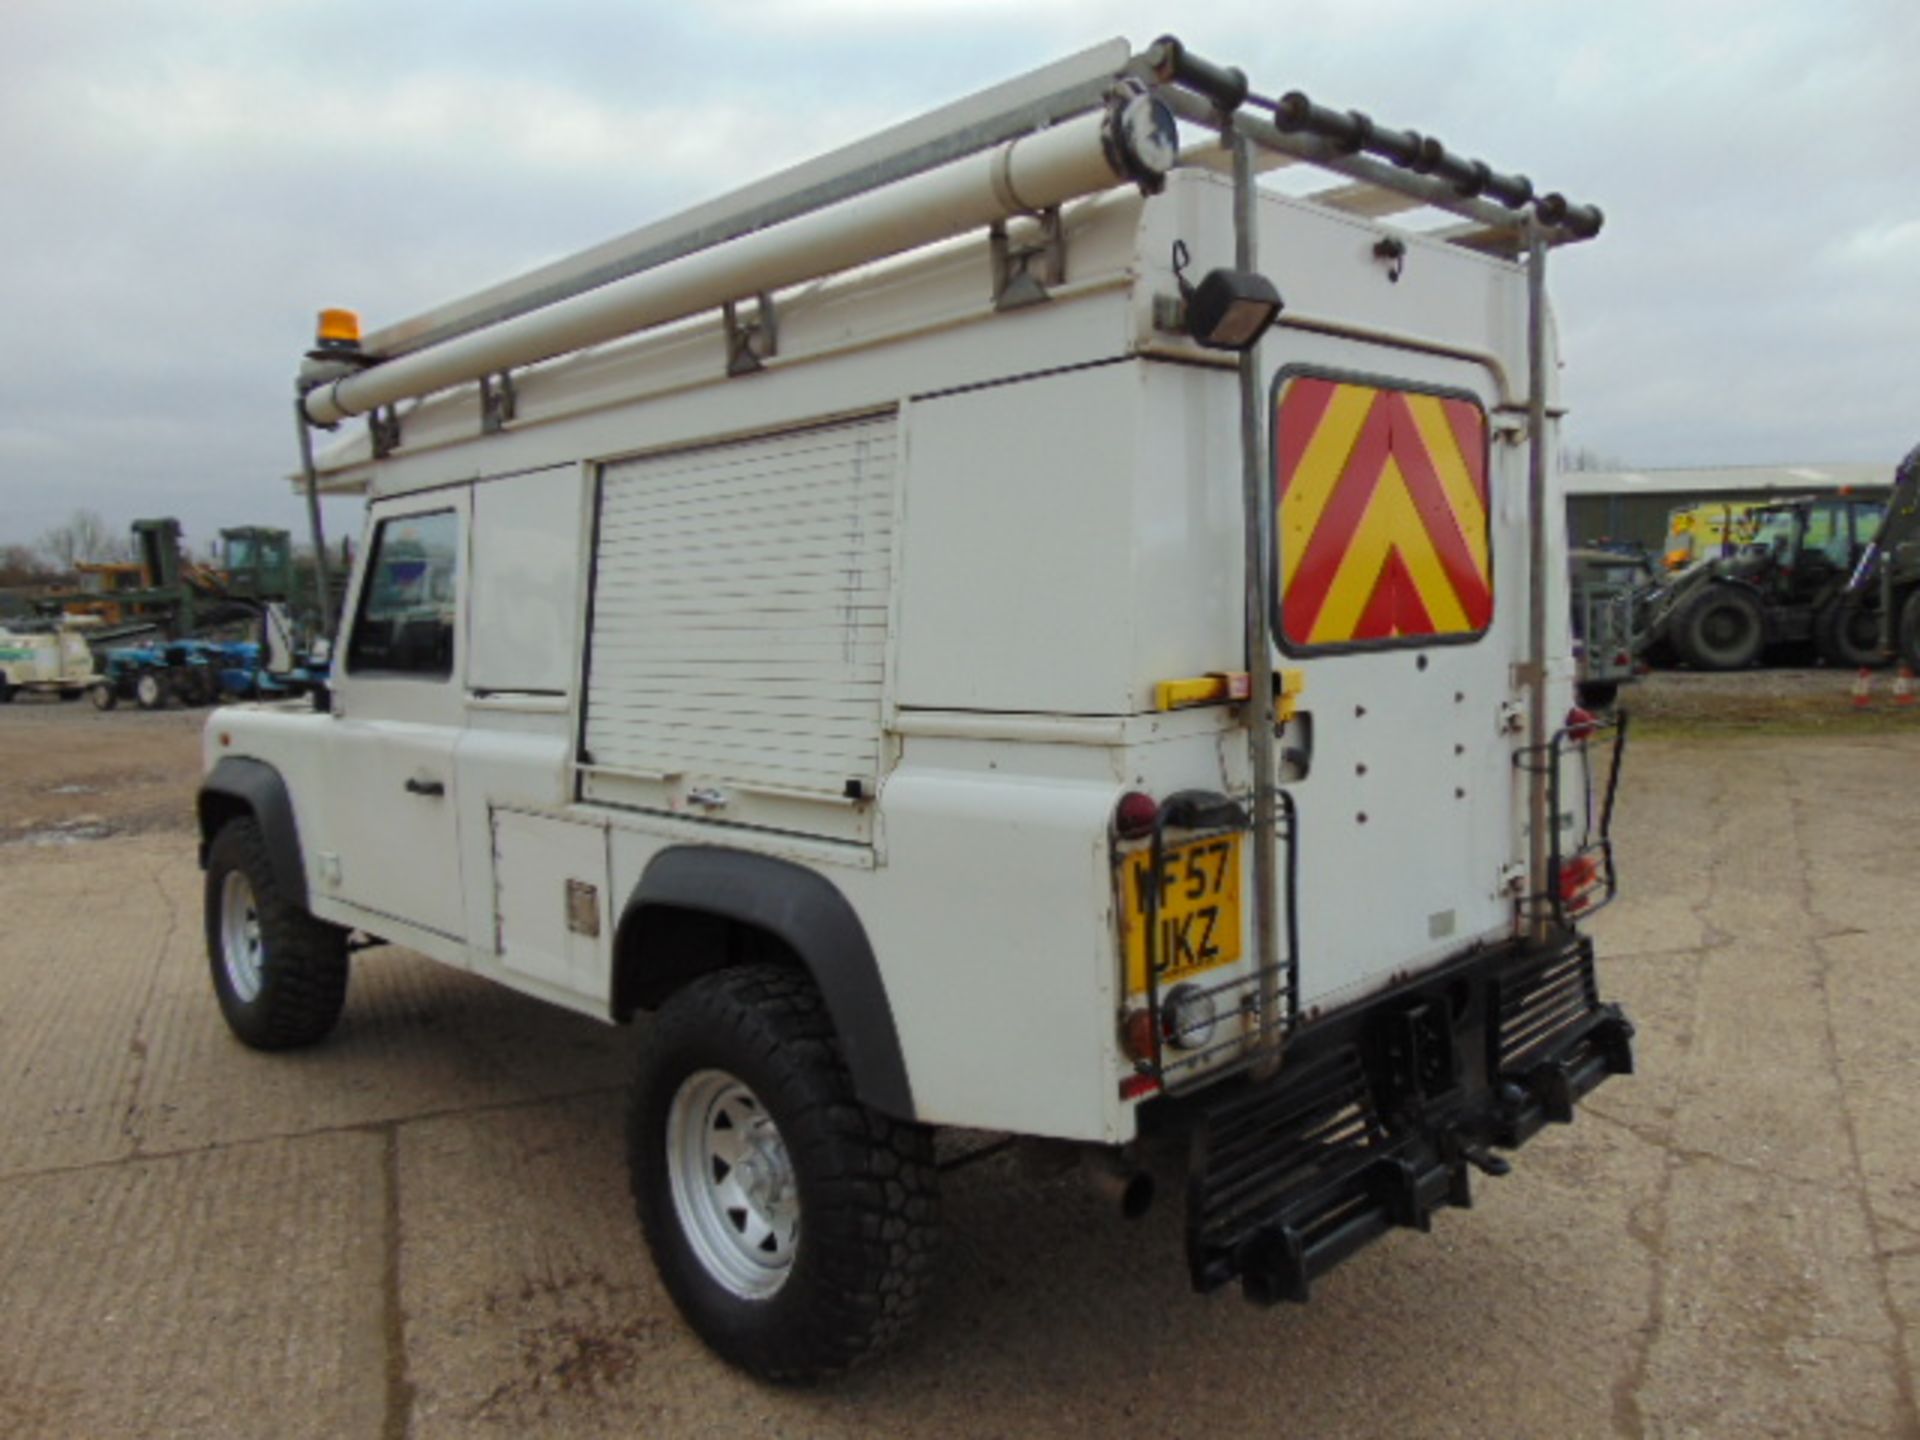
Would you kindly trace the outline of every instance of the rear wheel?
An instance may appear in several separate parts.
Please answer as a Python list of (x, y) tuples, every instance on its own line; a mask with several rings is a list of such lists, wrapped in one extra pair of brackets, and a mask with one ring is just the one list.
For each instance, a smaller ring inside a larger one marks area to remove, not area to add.
[(637, 1209), (663, 1282), (691, 1326), (721, 1358), (767, 1380), (802, 1381), (842, 1371), (892, 1342), (916, 1313), (930, 1271), (938, 1227), (937, 1179), (927, 1130), (882, 1116), (858, 1102), (822, 999), (805, 975), (779, 966), (752, 966), (705, 976), (674, 996), (661, 1011), (642, 1057), (629, 1124), (629, 1155)]
[(3, 677), (0, 677), (0, 704), (12, 703), (16, 693), (16, 687)]
[(1675, 629), (1675, 643), (1683, 658), (1697, 669), (1722, 671), (1748, 668), (1758, 661), (1764, 645), (1765, 628), (1760, 603), (1749, 591), (1727, 584), (1714, 584), (1687, 606)]
[(334, 1027), (344, 1004), (349, 966), (346, 932), (314, 917), (283, 891), (276, 878), (264, 835), (253, 818), (230, 820), (217, 834), (208, 852), (204, 897), (205, 929), (213, 983), (224, 1018), (237, 1037), (252, 1048), (272, 1051), (317, 1042)]
[(1913, 670), (1920, 671), (1920, 588), (1916, 588), (1908, 594), (1899, 612), (1899, 621), (1895, 635), (1895, 647), (1901, 661)]
[(1815, 643), (1821, 657), (1832, 666), (1849, 669), (1878, 666), (1886, 663), (1887, 658), (1880, 648), (1880, 612), (1835, 600), (1823, 608), (1815, 620)]
[(140, 673), (135, 679), (133, 688), (135, 703), (143, 710), (154, 711), (164, 708), (169, 697), (169, 687), (164, 674), (155, 670), (147, 670)]

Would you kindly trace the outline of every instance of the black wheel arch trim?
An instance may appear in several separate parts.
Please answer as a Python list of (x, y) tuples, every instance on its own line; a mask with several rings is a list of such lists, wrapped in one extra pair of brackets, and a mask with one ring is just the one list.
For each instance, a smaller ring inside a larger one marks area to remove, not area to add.
[(669, 909), (696, 912), (762, 929), (790, 947), (819, 988), (831, 1018), (858, 1098), (874, 1109), (901, 1120), (917, 1118), (902, 1049), (877, 959), (862, 922), (838, 887), (821, 874), (802, 865), (774, 857), (718, 846), (671, 846), (653, 857), (621, 910), (614, 937), (614, 964), (633, 963), (643, 975), (648, 967), (644, 940), (650, 910)]
[(196, 803), (200, 833), (199, 860), (204, 870), (213, 838), (230, 807), (219, 803), (220, 798), (235, 801), (252, 813), (263, 834), (277, 883), (289, 899), (301, 909), (308, 909), (308, 892), (296, 818), (289, 790), (283, 777), (273, 766), (254, 758), (224, 756), (201, 784)]

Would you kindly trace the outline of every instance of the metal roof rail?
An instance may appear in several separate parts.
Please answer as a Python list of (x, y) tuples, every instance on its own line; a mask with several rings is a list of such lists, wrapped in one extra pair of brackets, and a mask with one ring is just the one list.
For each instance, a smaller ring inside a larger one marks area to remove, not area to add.
[[(622, 237), (376, 332), (350, 357), (321, 357), (302, 375), (303, 412), (320, 424), (692, 313), (664, 303), (634, 303), (633, 288), (648, 272), (680, 273), (699, 256), (741, 248), (763, 254), (798, 225), (831, 226), (830, 210), (904, 182), (927, 185), (992, 148), (1036, 140), (1096, 111), (1108, 111), (1105, 140), (1111, 173), (1090, 187), (1140, 176), (1116, 125), (1127, 96), (1147, 90), (1174, 115), (1280, 160), (1312, 163), (1354, 181), (1317, 197), (1348, 212), (1376, 218), (1419, 206), (1437, 206), (1475, 223), (1471, 232), (1442, 232), (1463, 247), (1519, 255), (1534, 238), (1550, 246), (1591, 237), (1601, 227), (1600, 211), (1553, 194), (1536, 196), (1530, 181), (1455, 154), (1433, 138), (1378, 125), (1359, 111), (1331, 111), (1295, 91), (1276, 101), (1253, 93), (1243, 71), (1209, 62), (1167, 35), (1136, 55), (1125, 40), (1112, 40)], [(798, 279), (928, 242), (934, 231), (908, 225), (872, 244), (813, 247)], [(750, 294), (793, 281), (796, 255), (751, 275), (726, 262), (709, 267)], [(1031, 211), (1036, 204), (995, 182), (1004, 214)], [(601, 314), (592, 324), (577, 323), (583, 303)], [(961, 206), (952, 217), (970, 224), (981, 218)], [(1069, 186), (1046, 204), (1089, 192)]]
[[(650, 225), (372, 333), (362, 347), (370, 359), (392, 359), (495, 324), (931, 169), (1022, 134), (1101, 107), (1117, 80), (1131, 76), (1158, 82), (1182, 118), (1218, 130), (1228, 117), (1267, 152), (1325, 167), (1364, 184), (1325, 194), (1327, 204), (1376, 217), (1418, 205), (1438, 205), (1494, 229), (1512, 228), (1529, 201), (1553, 244), (1588, 238), (1600, 229), (1601, 212), (1552, 194), (1534, 200), (1530, 182), (1456, 155), (1431, 137), (1378, 125), (1360, 111), (1332, 111), (1293, 91), (1275, 101), (1253, 94), (1244, 72), (1200, 58), (1170, 35), (1136, 54), (1126, 40), (1115, 38)], [(1404, 206), (1378, 197), (1381, 190), (1412, 202)], [(1247, 105), (1267, 114), (1235, 115)], [(1498, 204), (1468, 203), (1484, 195)]]
[(455, 338), (931, 169), (1011, 138), (1098, 109), (1133, 64), (1129, 42), (1115, 38), (596, 246), (370, 334), (362, 347), (371, 358), (390, 359)]
[[(1571, 202), (1559, 193), (1537, 195), (1529, 178), (1495, 171), (1483, 161), (1460, 156), (1432, 137), (1380, 125), (1362, 112), (1332, 110), (1295, 91), (1273, 100), (1220, 77), (1240, 75), (1191, 55), (1174, 37), (1161, 37), (1141, 58), (1164, 87), (1160, 95), (1183, 121), (1219, 128), (1229, 126), (1262, 148), (1339, 173), (1358, 183), (1313, 197), (1353, 213), (1377, 216), (1417, 206), (1433, 206), (1475, 222), (1472, 249), (1500, 248), (1513, 255), (1525, 249), (1525, 227), (1536, 224), (1546, 245), (1556, 246), (1593, 238), (1605, 222), (1599, 207)], [(1389, 192), (1413, 203), (1397, 206), (1369, 192)], [(1508, 236), (1502, 247), (1490, 243), (1490, 236)]]

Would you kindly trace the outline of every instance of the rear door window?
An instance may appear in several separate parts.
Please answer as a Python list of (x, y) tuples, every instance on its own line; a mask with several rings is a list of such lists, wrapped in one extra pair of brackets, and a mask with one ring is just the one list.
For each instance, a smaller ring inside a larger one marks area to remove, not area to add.
[(1424, 390), (1341, 373), (1288, 369), (1276, 378), (1273, 403), (1279, 641), (1292, 654), (1473, 641), (1486, 632), (1494, 613), (1486, 414), (1477, 399), (1465, 392)]

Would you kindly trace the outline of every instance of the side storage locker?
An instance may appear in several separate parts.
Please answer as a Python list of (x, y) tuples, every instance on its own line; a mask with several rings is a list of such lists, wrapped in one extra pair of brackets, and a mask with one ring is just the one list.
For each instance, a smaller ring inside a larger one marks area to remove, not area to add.
[(710, 818), (848, 838), (865, 838), (865, 802), (875, 794), (883, 764), (882, 707), (891, 583), (898, 428), (890, 414), (612, 463), (601, 473), (582, 748), (582, 798), (700, 813)]

